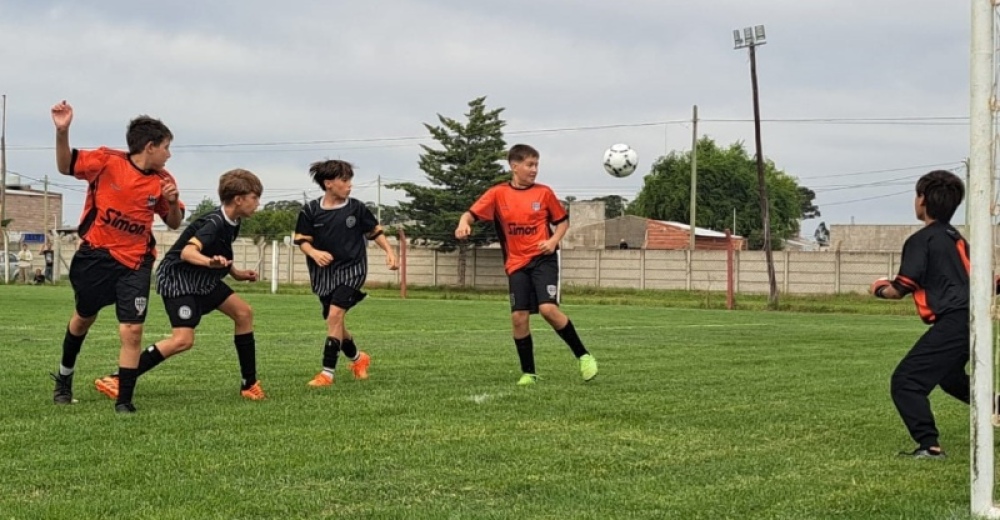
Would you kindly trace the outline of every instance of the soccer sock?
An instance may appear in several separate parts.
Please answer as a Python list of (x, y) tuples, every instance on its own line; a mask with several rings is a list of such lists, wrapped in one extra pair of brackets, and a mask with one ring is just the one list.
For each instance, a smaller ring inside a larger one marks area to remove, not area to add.
[(132, 402), (135, 387), (138, 374), (138, 368), (127, 368), (119, 366), (118, 372), (119, 374), (119, 393), (115, 404), (128, 404)]
[(245, 390), (253, 386), (257, 382), (256, 375), (255, 340), (253, 331), (249, 333), (234, 335), (234, 341), (239, 361), (242, 380), (242, 389)]
[[(149, 346), (140, 356), (138, 368), (136, 370), (136, 377), (140, 376), (158, 365), (166, 359), (154, 344)], [(121, 375), (119, 371), (119, 379), (121, 379)]]
[(342, 351), (345, 356), (352, 361), (357, 361), (359, 354), (357, 346), (354, 342), (353, 337), (343, 339), (342, 346)]
[(555, 331), (570, 348), (575, 356), (579, 358), (589, 353), (588, 352), (579, 337), (573, 325), (572, 321), (568, 320), (566, 325), (563, 329)]
[(522, 372), (526, 374), (535, 374), (535, 369), (533, 353), (533, 340), (531, 334), (521, 339), (515, 338), (514, 341), (520, 361)]
[(60, 369), (60, 375), (68, 375), (72, 374), (74, 369), (77, 358), (82, 348), (86, 333), (80, 336), (76, 336), (71, 333), (68, 326), (64, 337), (63, 346), (63, 350)]
[(328, 337), (325, 344), (322, 364), (325, 373), (326, 371), (332, 378), (337, 362), (339, 353), (341, 349), (341, 341), (333, 337)]

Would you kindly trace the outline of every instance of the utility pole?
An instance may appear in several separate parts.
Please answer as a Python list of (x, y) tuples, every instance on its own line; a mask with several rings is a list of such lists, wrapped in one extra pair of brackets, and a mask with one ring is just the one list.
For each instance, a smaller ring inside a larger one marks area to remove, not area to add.
[(697, 132), (698, 114), (697, 105), (693, 105), (692, 130), (691, 172), (690, 207), (689, 250), (694, 251), (696, 247), (696, 204), (697, 182)]
[(766, 44), (765, 30), (763, 25), (743, 28), (742, 34), (738, 29), (734, 31), (735, 49), (749, 48), (754, 116), (757, 177), (763, 229), (763, 243), (769, 283), (769, 294), (768, 305), (770, 309), (775, 310), (778, 306), (778, 294), (771, 242), (771, 230), (769, 212), (769, 203), (761, 141), (760, 114), (755, 50), (758, 45)]
[(377, 199), (376, 203), (377, 207), (377, 213), (376, 217), (381, 226), (382, 220), (382, 215), (381, 192), (382, 184), (380, 174), (377, 177)]
[(10, 268), (9, 249), (6, 216), (6, 186), (7, 182), (6, 171), (6, 148), (5, 144), (6, 124), (6, 94), (4, 94), (0, 103), (0, 230), (3, 236), (3, 263), (5, 267), (3, 275), (5, 284), (10, 282), (9, 276)]
[(48, 185), (49, 187), (48, 175), (45, 174), (43, 183), (44, 187), (43, 198), (43, 238), (47, 243), (49, 234), (48, 233), (48, 218), (49, 214)]

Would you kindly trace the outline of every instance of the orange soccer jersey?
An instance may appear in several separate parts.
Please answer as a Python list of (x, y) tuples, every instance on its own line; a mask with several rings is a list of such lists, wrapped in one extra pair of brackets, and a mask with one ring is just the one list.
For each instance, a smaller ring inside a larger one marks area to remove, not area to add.
[(505, 271), (509, 275), (528, 264), (532, 259), (541, 254), (538, 244), (552, 237), (551, 225), (559, 224), (568, 218), (567, 213), (549, 186), (534, 184), (526, 188), (515, 188), (509, 182), (493, 186), (476, 201), (470, 209), (470, 213), (478, 220), (493, 221), (500, 239), (505, 262)]
[[(78, 231), (79, 236), (92, 247), (106, 249), (120, 263), (132, 269), (138, 269), (145, 255), (156, 253), (152, 229), (155, 213), (165, 220), (169, 212), (169, 204), (161, 195), (161, 178), (174, 182), (173, 178), (166, 170), (152, 171), (143, 171), (132, 162), (127, 153), (102, 147), (96, 150), (73, 150), (70, 174), (77, 178), (88, 182), (87, 196)], [(183, 211), (183, 204), (178, 202)]]

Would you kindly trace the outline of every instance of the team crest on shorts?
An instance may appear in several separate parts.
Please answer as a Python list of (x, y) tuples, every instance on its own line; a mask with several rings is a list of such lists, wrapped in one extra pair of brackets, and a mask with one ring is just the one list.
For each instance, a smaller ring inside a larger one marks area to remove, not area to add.
[(192, 309), (186, 305), (182, 305), (178, 310), (178, 316), (182, 319), (187, 320), (191, 318), (192, 313)]
[(531, 206), (533, 212), (534, 211), (539, 211), (541, 208), (541, 203), (536, 201), (537, 202), (533, 202)]
[(549, 285), (546, 287), (547, 293), (548, 293), (550, 297), (555, 297), (557, 293), (557, 287), (554, 285)]
[(137, 311), (139, 315), (143, 315), (145, 310), (147, 306), (147, 297), (136, 297), (134, 303)]
[(356, 224), (357, 220), (355, 216), (351, 215), (353, 216), (348, 216), (346, 220), (346, 226), (349, 228), (353, 228)]
[(150, 195), (147, 199), (147, 206), (149, 207), (153, 207), (156, 205), (157, 199), (155, 196)]

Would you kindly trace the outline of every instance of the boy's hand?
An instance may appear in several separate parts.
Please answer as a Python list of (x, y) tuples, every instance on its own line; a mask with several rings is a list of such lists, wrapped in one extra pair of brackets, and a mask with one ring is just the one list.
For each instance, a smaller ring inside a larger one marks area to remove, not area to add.
[(394, 254), (387, 254), (385, 259), (387, 267), (391, 270), (398, 270), (399, 268), (398, 260)]
[(51, 116), (57, 130), (63, 131), (68, 129), (73, 119), (73, 108), (64, 100), (56, 104), (51, 109)]
[(891, 283), (887, 277), (882, 277), (873, 282), (870, 288), (870, 294), (880, 298), (884, 298), (882, 291), (884, 291), (886, 287), (891, 287)]
[(256, 271), (250, 270), (240, 270), (234, 269), (230, 274), (235, 280), (239, 281), (243, 281), (256, 282), (258, 279), (258, 275)]
[(232, 262), (225, 257), (220, 255), (216, 255), (209, 258), (209, 263), (208, 267), (213, 268), (225, 268), (230, 266)]
[(317, 250), (315, 250), (310, 253), (310, 257), (321, 267), (325, 267), (331, 264), (333, 260), (333, 256), (328, 252)]
[(558, 243), (552, 243), (552, 240), (546, 240), (538, 244), (538, 248), (541, 253), (547, 255), (554, 253), (557, 247)]
[(455, 235), (456, 239), (461, 240), (468, 238), (471, 234), (471, 226), (463, 222), (460, 222), (457, 227), (455, 231)]
[(166, 199), (168, 203), (173, 204), (177, 202), (179, 197), (179, 193), (177, 189), (176, 184), (166, 179), (160, 179), (161, 191), (161, 195)]

